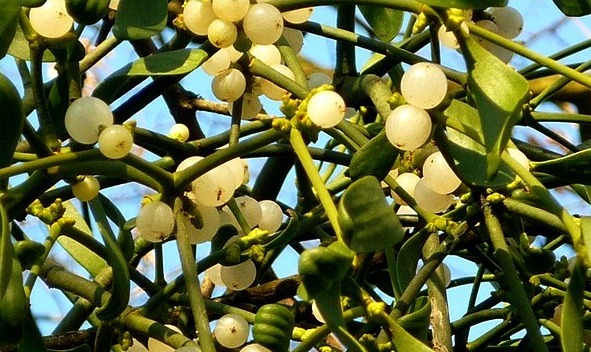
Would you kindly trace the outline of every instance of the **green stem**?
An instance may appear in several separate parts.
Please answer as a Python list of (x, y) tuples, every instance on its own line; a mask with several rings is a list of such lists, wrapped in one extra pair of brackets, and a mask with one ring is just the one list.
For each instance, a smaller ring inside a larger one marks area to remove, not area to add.
[(537, 319), (516, 268), (514, 264), (498, 218), (494, 215), (490, 205), (485, 205), (483, 210), (485, 223), (491, 239), (492, 244), (495, 250), (494, 253), (498, 260), (503, 273), (503, 278), (509, 288), (513, 306), (515, 307), (527, 331), (531, 343), (535, 351), (548, 351), (547, 347), (541, 334)]
[(583, 259), (586, 266), (591, 266), (591, 258), (589, 258), (582, 236), (580, 227), (575, 221), (565, 208), (561, 206), (558, 202), (543, 185), (538, 179), (516, 161), (505, 151), (502, 155), (502, 159), (528, 186), (531, 192), (548, 210), (559, 218), (563, 224), (571, 238), (575, 249), (579, 258)]
[(531, 115), (536, 121), (541, 122), (561, 122), (582, 123), (587, 124), (591, 123), (591, 117), (590, 115), (571, 113), (542, 112), (536, 111), (532, 111)]
[(240, 142), (226, 148), (220, 149), (213, 154), (203, 159), (199, 162), (183, 170), (173, 174), (175, 188), (175, 192), (180, 192), (186, 188), (190, 183), (198, 177), (204, 174), (209, 170), (230, 160), (256, 150), (259, 148), (272, 143), (280, 139), (284, 136), (284, 132), (274, 129), (270, 129), (257, 136)]
[(51, 167), (73, 163), (75, 163), (102, 157), (102, 155), (98, 149), (91, 149), (83, 151), (71, 153), (57, 154), (45, 157), (3, 168), (0, 168), (0, 179), (26, 173), (30, 173), (34, 171), (47, 169)]
[(291, 70), (294, 74), (295, 80), (300, 86), (308, 88), (306, 75), (303, 69), (300, 61), (297, 55), (291, 47), (283, 35), (275, 44), (279, 50), (283, 59), (285, 63)]
[(566, 232), (567, 230), (559, 218), (555, 215), (547, 211), (521, 202), (511, 198), (507, 198), (503, 200), (503, 205), (511, 212), (527, 219), (535, 223), (538, 223), (548, 227), (560, 233)]
[(506, 319), (511, 312), (511, 308), (492, 308), (468, 314), (457, 320), (452, 323), (452, 329), (455, 331), (466, 329), (472, 326), (491, 320), (502, 319)]
[(292, 127), (290, 133), (290, 142), (294, 149), (294, 151), (301, 163), (313, 187), (316, 191), (319, 200), (323, 207), (339, 241), (343, 241), (343, 236), (342, 231), (338, 222), (338, 211), (332, 199), (332, 197), (328, 191), (308, 151), (302, 135), (300, 131)]
[(154, 266), (155, 268), (154, 281), (157, 285), (161, 287), (166, 285), (165, 273), (164, 266), (164, 259), (162, 243), (158, 242), (154, 244)]
[[(49, 255), (49, 253), (58, 237), (62, 234), (62, 223), (72, 222), (74, 220), (62, 218), (50, 225), (49, 229), (49, 233), (45, 241), (44, 245), (45, 249), (44, 253), (40, 256), (30, 270), (29, 275), (24, 284), (24, 288), (25, 294), (29, 299), (32, 292), (33, 287), (40, 272), (41, 267)], [(67, 224), (64, 226), (71, 226), (71, 224)]]
[(388, 174), (384, 180), (389, 187), (410, 207), (422, 218), (427, 222), (432, 222), (439, 218), (435, 213), (428, 212), (418, 205), (414, 198), (403, 188)]
[(230, 210), (236, 219), (241, 229), (244, 233), (246, 235), (250, 233), (251, 229), (250, 225), (248, 223), (235, 199), (236, 198), (232, 198), (228, 201), (227, 205)]
[[(335, 74), (337, 79), (343, 76), (350, 76), (356, 74), (356, 61), (355, 52), (356, 48), (354, 44), (344, 41), (336, 41), (336, 59)], [(343, 5), (337, 5), (337, 27), (354, 33), (355, 27), (355, 12), (356, 8), (355, 5), (341, 4)]]
[(293, 94), (296, 98), (303, 99), (308, 95), (308, 91), (307, 87), (302, 85), (279, 72), (275, 70), (258, 59), (253, 57), (250, 61), (249, 68), (251, 74), (264, 78), (272, 82), (278, 86), (287, 90)]
[[(567, 77), (561, 77), (548, 86), (541, 92), (536, 96), (530, 100), (529, 105), (534, 111), (538, 105), (548, 99), (556, 93), (566, 85), (571, 82), (571, 79)], [(583, 72), (587, 70), (591, 65), (591, 61), (587, 61), (581, 65), (576, 68), (576, 72)]]
[[(422, 286), (426, 283), (433, 274), (437, 268), (442, 262), (449, 250), (453, 249), (453, 244), (450, 248), (445, 244), (446, 240), (444, 240), (437, 250), (433, 252), (423, 266), (412, 279), (396, 303), (390, 315), (391, 318), (395, 320), (404, 315), (420, 291)], [(454, 242), (458, 242), (458, 240), (454, 238)]]
[(477, 298), (480, 286), (486, 269), (484, 265), (480, 265), (473, 281), (473, 284), (470, 295), (467, 308), (466, 311), (471, 311), (474, 307), (476, 303)]
[[(309, 21), (303, 24), (291, 26), (303, 31), (339, 41), (343, 41), (355, 44), (358, 47), (388, 56), (409, 64), (414, 64), (420, 62), (427, 62), (427, 59), (391, 44), (386, 43), (363, 36), (356, 33)], [(449, 79), (460, 84), (466, 80), (466, 74), (442, 66), (441, 68)]]
[(163, 169), (159, 166), (147, 161), (144, 159), (132, 153), (128, 154), (128, 155), (121, 159), (121, 161), (134, 168), (144, 173), (153, 179), (161, 185), (162, 189), (172, 189), (174, 186), (174, 180), (172, 174)]
[[(325, 338), (331, 331), (331, 330), (327, 324), (326, 324), (314, 329), (314, 331), (307, 336), (301, 343), (292, 350), (292, 352), (306, 352), (311, 350)], [(343, 312), (343, 317), (346, 323), (355, 319), (361, 317), (366, 313), (363, 307), (356, 307)]]
[[(182, 334), (167, 327), (154, 320), (145, 317), (136, 311), (132, 311), (122, 319), (123, 326), (122, 327), (133, 333), (154, 338), (165, 343), (170, 346), (176, 349), (185, 346), (189, 346), (196, 347), (196, 343)], [(202, 349), (205, 351), (216, 351), (209, 349)]]
[(43, 151), (43, 154), (39, 154), (40, 157), (43, 156), (51, 155), (51, 151), (60, 148), (60, 143), (52, 124), (47, 103), (47, 98), (44, 91), (42, 68), (43, 60), (42, 62), (43, 53), (45, 49), (39, 41), (30, 42), (31, 60), (31, 78), (32, 88), (39, 124), (39, 131), (46, 145), (49, 149), (49, 154), (47, 149)]
[(90, 301), (96, 307), (102, 306), (104, 304), (108, 301), (111, 295), (108, 291), (101, 287), (97, 283), (84, 278), (66, 270), (66, 269), (49, 259), (47, 259), (43, 264), (39, 275), (48, 286), (73, 293)]
[(467, 22), (470, 33), (507, 49), (515, 53), (540, 64), (554, 71), (559, 74), (569, 78), (591, 89), (591, 77), (583, 73), (579, 72), (552, 59), (536, 52), (518, 43), (514, 42), (499, 35), (491, 32), (476, 25)]
[(12, 262), (14, 255), (14, 249), (11, 240), (10, 225), (10, 221), (7, 210), (2, 201), (0, 196), (0, 302), (2, 301), (6, 292), (9, 282), (12, 270)]
[(116, 47), (122, 42), (121, 40), (116, 38), (115, 36), (111, 36), (105, 40), (100, 44), (94, 48), (91, 52), (87, 53), (84, 57), (80, 62), (80, 71), (85, 72), (96, 64), (107, 55)]
[[(559, 60), (571, 55), (579, 52), (591, 47), (591, 38), (571, 46), (554, 54), (547, 56), (554, 60)], [(517, 72), (526, 77), (528, 73), (538, 70), (541, 66), (542, 67), (539, 63), (535, 63), (521, 69)]]
[[(427, 282), (429, 301), (431, 302), (432, 316), (431, 323), (433, 330), (433, 344), (447, 351), (452, 351), (452, 334), (449, 313), (449, 308), (447, 304), (446, 288), (444, 280), (444, 271), (441, 265), (437, 267), (434, 273)], [(438, 234), (432, 233), (427, 240), (423, 248), (423, 254), (428, 262), (431, 255), (437, 255), (437, 251), (440, 245)]]
[(174, 206), (177, 228), (177, 244), (181, 261), (181, 265), (184, 277), (190, 304), (197, 330), (200, 346), (204, 352), (216, 352), (214, 340), (209, 327), (209, 321), (204, 301), (200, 287), (197, 269), (195, 263), (193, 250), (182, 217), (182, 199), (176, 198), (174, 202)]

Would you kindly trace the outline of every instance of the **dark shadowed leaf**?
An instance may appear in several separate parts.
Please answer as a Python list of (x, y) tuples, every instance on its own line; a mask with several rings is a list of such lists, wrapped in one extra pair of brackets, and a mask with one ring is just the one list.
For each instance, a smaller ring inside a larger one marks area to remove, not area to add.
[(16, 0), (6, 0), (1, 3), (0, 8), (0, 59), (4, 57), (7, 53), (13, 39), (15, 35), (18, 24), (18, 19), (20, 12), (21, 8)]
[(113, 33), (118, 39), (125, 40), (136, 40), (149, 38), (157, 34), (165, 28), (167, 17), (167, 0), (145, 0), (141, 1), (133, 0), (121, 0), (118, 7), (113, 29)]
[(20, 6), (29, 7), (29, 8), (42, 6), (46, 1), (47, 0), (16, 0), (16, 3)]
[(578, 17), (587, 15), (591, 13), (591, 0), (553, 0), (554, 4), (559, 8), (561, 12), (568, 16), (573, 16)]

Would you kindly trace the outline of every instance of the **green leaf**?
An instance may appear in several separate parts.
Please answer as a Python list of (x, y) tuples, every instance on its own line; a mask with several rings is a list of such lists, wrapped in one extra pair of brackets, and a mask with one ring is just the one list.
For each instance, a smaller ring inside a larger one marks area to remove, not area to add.
[[(93, 277), (95, 277), (107, 266), (107, 262), (103, 258), (73, 239), (66, 236), (59, 236), (57, 241), (64, 250), (79, 264)], [(91, 237), (91, 231), (83, 217), (75, 208), (69, 200), (65, 205), (66, 212), (65, 210), (64, 216), (74, 219), (76, 221), (74, 227)]]
[(415, 301), (412, 308), (409, 313), (398, 319), (398, 323), (413, 336), (423, 341), (427, 341), (430, 322), (431, 309), (431, 305), (427, 296), (419, 296)]
[(583, 302), (585, 287), (585, 282), (584, 267), (581, 261), (577, 260), (564, 298), (561, 319), (561, 345), (563, 351), (576, 352), (583, 351), (584, 346), (583, 339), (583, 333), (584, 331), (582, 317), (583, 319)]
[(36, 323), (35, 318), (31, 314), (30, 310), (28, 309), (28, 311), (25, 316), (23, 330), (23, 337), (20, 342), (18, 346), (18, 352), (29, 352), (27, 351), (46, 352), (47, 350), (43, 337)]
[(578, 183), (587, 185), (591, 185), (591, 149), (587, 149), (558, 158), (546, 161), (538, 162), (531, 162), (532, 170), (539, 172), (545, 173), (568, 180), (568, 183)]
[(13, 39), (15, 35), (18, 25), (18, 20), (21, 9), (17, 1), (13, 0), (6, 0), (2, 2), (0, 13), (0, 59), (4, 57), (7, 53)]
[(404, 291), (407, 287), (416, 273), (418, 261), (421, 257), (423, 245), (429, 236), (429, 231), (420, 231), (408, 239), (402, 246), (396, 258), (396, 272), (398, 284), (401, 291)]
[(493, 179), (501, 164), (500, 156), (510, 138), (513, 127), (521, 117), (523, 105), (529, 97), (529, 85), (527, 80), (477, 43), (475, 39), (468, 37), (462, 44), (462, 49), (468, 68), (467, 89), (478, 110), (480, 119), (480, 131), (484, 139), (484, 145), (487, 159), (486, 168), (487, 179)]
[(363, 5), (359, 5), (358, 8), (372, 29), (377, 38), (384, 42), (390, 42), (399, 32), (401, 28), (403, 20), (403, 12), (398, 10), (381, 7)]
[(16, 3), (20, 6), (32, 8), (35, 7), (39, 7), (43, 5), (46, 1), (47, 0), (16, 0)]
[(389, 142), (384, 130), (359, 149), (353, 156), (349, 168), (349, 176), (354, 180), (364, 176), (370, 175), (375, 177), (379, 180), (383, 180), (395, 163), (400, 151)]
[(167, 0), (145, 0), (141, 1), (133, 0), (121, 0), (118, 7), (113, 29), (113, 33), (115, 37), (121, 40), (137, 40), (150, 38), (163, 30), (166, 24), (167, 16)]
[(554, 4), (559, 8), (562, 13), (568, 16), (573, 16), (577, 17), (586, 15), (591, 14), (591, 0), (553, 0)]
[(428, 352), (433, 352), (430, 348), (416, 338), (403, 328), (397, 321), (391, 320), (389, 326), (392, 333), (393, 339), (392, 341), (395, 348), (394, 349), (398, 351)]
[(300, 274), (302, 282), (309, 298), (314, 299), (318, 296), (339, 286), (342, 279), (344, 278), (352, 264), (354, 255), (342, 242), (336, 242), (327, 247), (316, 247), (305, 250), (300, 256), (298, 263), (298, 273)]
[[(17, 26), (15, 35), (9, 46), (7, 53), (13, 57), (27, 61), (31, 60), (30, 54), (29, 43), (25, 37), (20, 27), (21, 26)], [(50, 50), (44, 50), (42, 60), (44, 62), (55, 62), (56, 60), (55, 56), (51, 52)]]
[(12, 266), (14, 255), (14, 249), (11, 241), (10, 226), (10, 222), (7, 211), (3, 204), (0, 203), (0, 302), (1, 302), (7, 289), (12, 271)]
[(347, 245), (354, 251), (358, 253), (372, 252), (392, 246), (401, 241), (404, 235), (404, 230), (393, 210), (386, 201), (379, 181), (374, 176), (365, 176), (354, 182), (345, 191), (339, 204), (338, 213), (338, 221), (343, 231), (343, 237)]
[(580, 223), (583, 240), (584, 246), (582, 246), (586, 249), (588, 258), (591, 258), (591, 216), (581, 216), (581, 223)]
[(444, 112), (447, 126), (447, 132), (439, 126), (435, 128), (434, 137), (441, 151), (448, 163), (463, 182), (469, 185), (491, 187), (502, 186), (514, 180), (514, 173), (502, 163), (498, 172), (493, 178), (488, 178), (487, 170), (489, 159), (484, 143), (481, 120), (477, 110), (465, 103), (454, 100)]
[(507, 5), (508, 1), (506, 0), (422, 0), (421, 3), (431, 6), (450, 8), (467, 9), (483, 9), (489, 7), (502, 7)]
[(97, 97), (108, 103), (112, 102), (119, 96), (137, 84), (137, 80), (142, 80), (148, 77), (180, 75), (187, 74), (199, 67), (208, 57), (208, 53), (200, 49), (182, 49), (178, 50), (154, 54), (137, 60), (125, 66), (112, 74), (99, 84), (93, 92), (93, 96)]

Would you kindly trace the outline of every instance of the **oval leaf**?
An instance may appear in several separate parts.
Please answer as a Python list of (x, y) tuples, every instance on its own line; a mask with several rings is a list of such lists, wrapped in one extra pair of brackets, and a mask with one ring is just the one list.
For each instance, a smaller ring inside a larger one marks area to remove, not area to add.
[(167, 0), (145, 0), (141, 1), (133, 0), (121, 0), (118, 7), (113, 29), (113, 33), (116, 38), (123, 40), (137, 40), (150, 38), (163, 30), (166, 24), (167, 16)]
[(526, 79), (481, 46), (473, 38), (469, 37), (462, 44), (462, 50), (468, 69), (467, 88), (479, 112), (480, 124), (480, 130), (484, 138), (484, 145), (487, 159), (486, 172), (488, 179), (494, 178), (501, 164), (500, 155), (509, 140), (513, 127), (521, 117), (522, 108), (529, 96), (529, 85)]
[(586, 15), (591, 14), (591, 0), (553, 0), (554, 4), (559, 8), (562, 13), (568, 16), (573, 16), (577, 17)]
[(481, 9), (489, 7), (502, 7), (507, 5), (508, 1), (506, 0), (422, 0), (421, 2), (430, 6), (443, 7), (449, 8), (468, 9)]
[(345, 242), (352, 250), (358, 253), (377, 251), (396, 244), (401, 241), (404, 235), (404, 230), (393, 210), (386, 201), (379, 181), (374, 176), (365, 176), (352, 183), (344, 193), (339, 204), (338, 222), (342, 229)]
[(478, 111), (469, 105), (453, 99), (449, 107), (444, 112), (448, 126), (446, 131), (439, 127), (435, 129), (434, 137), (441, 151), (448, 163), (463, 182), (475, 186), (495, 187), (504, 185), (514, 180), (514, 173), (503, 163), (494, 177), (490, 178), (487, 172), (488, 164), (490, 160), (484, 145), (483, 125)]
[(139, 59), (125, 66), (112, 74), (99, 84), (93, 92), (93, 96), (98, 97), (109, 104), (133, 87), (140, 81), (150, 76), (162, 76), (181, 75), (189, 73), (199, 67), (208, 58), (208, 53), (201, 49), (182, 49), (173, 51), (159, 53)]
[(398, 10), (374, 6), (360, 5), (358, 8), (378, 39), (384, 42), (390, 42), (399, 32), (401, 28), (403, 20), (403, 12)]

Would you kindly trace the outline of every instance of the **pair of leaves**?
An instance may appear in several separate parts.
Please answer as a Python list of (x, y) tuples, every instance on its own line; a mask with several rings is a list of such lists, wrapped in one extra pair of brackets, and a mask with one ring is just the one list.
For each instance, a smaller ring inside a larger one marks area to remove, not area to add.
[(512, 129), (521, 117), (523, 105), (529, 97), (529, 85), (527, 80), (478, 44), (473, 38), (469, 37), (461, 41), (463, 54), (468, 67), (467, 89), (476, 109), (464, 103), (454, 100), (444, 112), (448, 128), (447, 134), (441, 129), (436, 129), (435, 137), (447, 160), (462, 180), (471, 185), (491, 187), (502, 185), (512, 181), (512, 172), (501, 163), (501, 154), (505, 148), (511, 135)]

